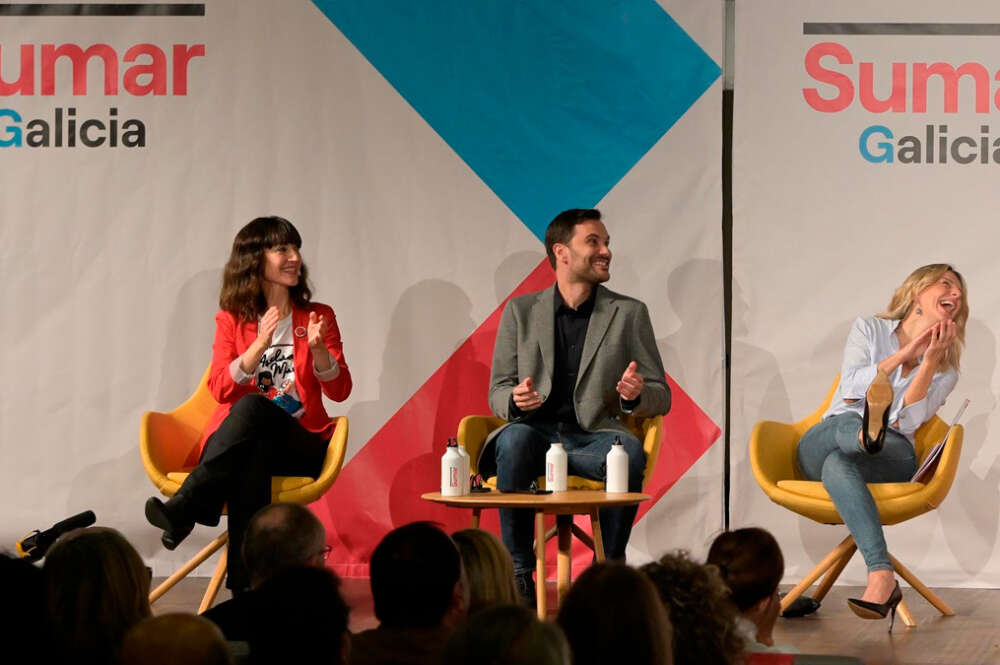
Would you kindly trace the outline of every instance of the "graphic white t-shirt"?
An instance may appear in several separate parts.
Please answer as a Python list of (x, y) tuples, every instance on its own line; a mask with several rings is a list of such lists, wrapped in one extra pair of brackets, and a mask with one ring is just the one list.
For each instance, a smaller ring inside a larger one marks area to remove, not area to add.
[(292, 319), (291, 314), (278, 322), (270, 345), (263, 355), (254, 373), (254, 382), (260, 392), (274, 401), (294, 417), (299, 418), (304, 411), (295, 386), (295, 374), (294, 365)]

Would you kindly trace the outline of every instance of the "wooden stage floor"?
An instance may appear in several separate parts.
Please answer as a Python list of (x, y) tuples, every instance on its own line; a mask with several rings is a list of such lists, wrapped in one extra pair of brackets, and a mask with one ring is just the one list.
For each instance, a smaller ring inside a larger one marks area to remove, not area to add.
[[(888, 621), (866, 621), (856, 618), (846, 606), (846, 598), (859, 595), (862, 588), (838, 586), (831, 590), (817, 614), (797, 619), (779, 619), (775, 635), (777, 643), (795, 646), (800, 653), (856, 656), (869, 665), (961, 665), (1000, 664), (1000, 590), (966, 589), (946, 589), (934, 590), (957, 612), (955, 617), (943, 617), (912, 590), (904, 588), (904, 596), (919, 625), (908, 630), (898, 616), (892, 635), (887, 633)], [(367, 579), (344, 579), (342, 589), (351, 609), (351, 628), (354, 632), (376, 626)], [(158, 614), (172, 611), (195, 612), (207, 583), (207, 578), (190, 578), (183, 581), (154, 605), (154, 612)], [(548, 588), (551, 608), (555, 599), (554, 582)]]

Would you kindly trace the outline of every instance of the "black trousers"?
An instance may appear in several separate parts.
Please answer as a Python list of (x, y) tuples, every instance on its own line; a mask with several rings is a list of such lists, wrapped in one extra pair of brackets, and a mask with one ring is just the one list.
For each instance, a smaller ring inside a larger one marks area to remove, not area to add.
[(239, 590), (247, 589), (250, 581), (242, 556), (242, 542), (250, 519), (258, 510), (271, 502), (271, 476), (317, 476), (321, 470), (328, 443), (322, 437), (303, 428), (298, 421), (262, 394), (250, 394), (237, 401), (226, 418), (207, 440), (198, 466), (185, 481), (176, 496), (194, 521), (208, 525), (217, 525), (224, 505), (228, 510), (229, 551), (227, 565), (227, 588)]

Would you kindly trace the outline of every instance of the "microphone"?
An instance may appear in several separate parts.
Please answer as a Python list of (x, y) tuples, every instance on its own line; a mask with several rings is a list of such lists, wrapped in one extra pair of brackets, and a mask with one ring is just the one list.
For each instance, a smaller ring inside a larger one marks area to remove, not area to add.
[(15, 544), (18, 555), (31, 561), (37, 561), (43, 558), (49, 548), (61, 535), (72, 530), (93, 525), (96, 521), (96, 517), (93, 511), (88, 510), (72, 516), (54, 524), (51, 528), (44, 531), (35, 530)]

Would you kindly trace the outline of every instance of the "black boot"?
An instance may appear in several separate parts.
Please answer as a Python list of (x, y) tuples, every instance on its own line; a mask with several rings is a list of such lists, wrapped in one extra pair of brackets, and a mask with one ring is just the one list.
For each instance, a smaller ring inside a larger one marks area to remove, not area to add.
[(188, 517), (185, 508), (186, 498), (179, 494), (165, 503), (157, 497), (150, 497), (145, 503), (145, 517), (153, 525), (163, 530), (161, 541), (164, 547), (169, 550), (174, 550), (192, 531), (194, 524), (194, 520)]
[(526, 573), (515, 574), (515, 585), (522, 604), (527, 607), (535, 608), (537, 604), (536, 587), (530, 571)]

